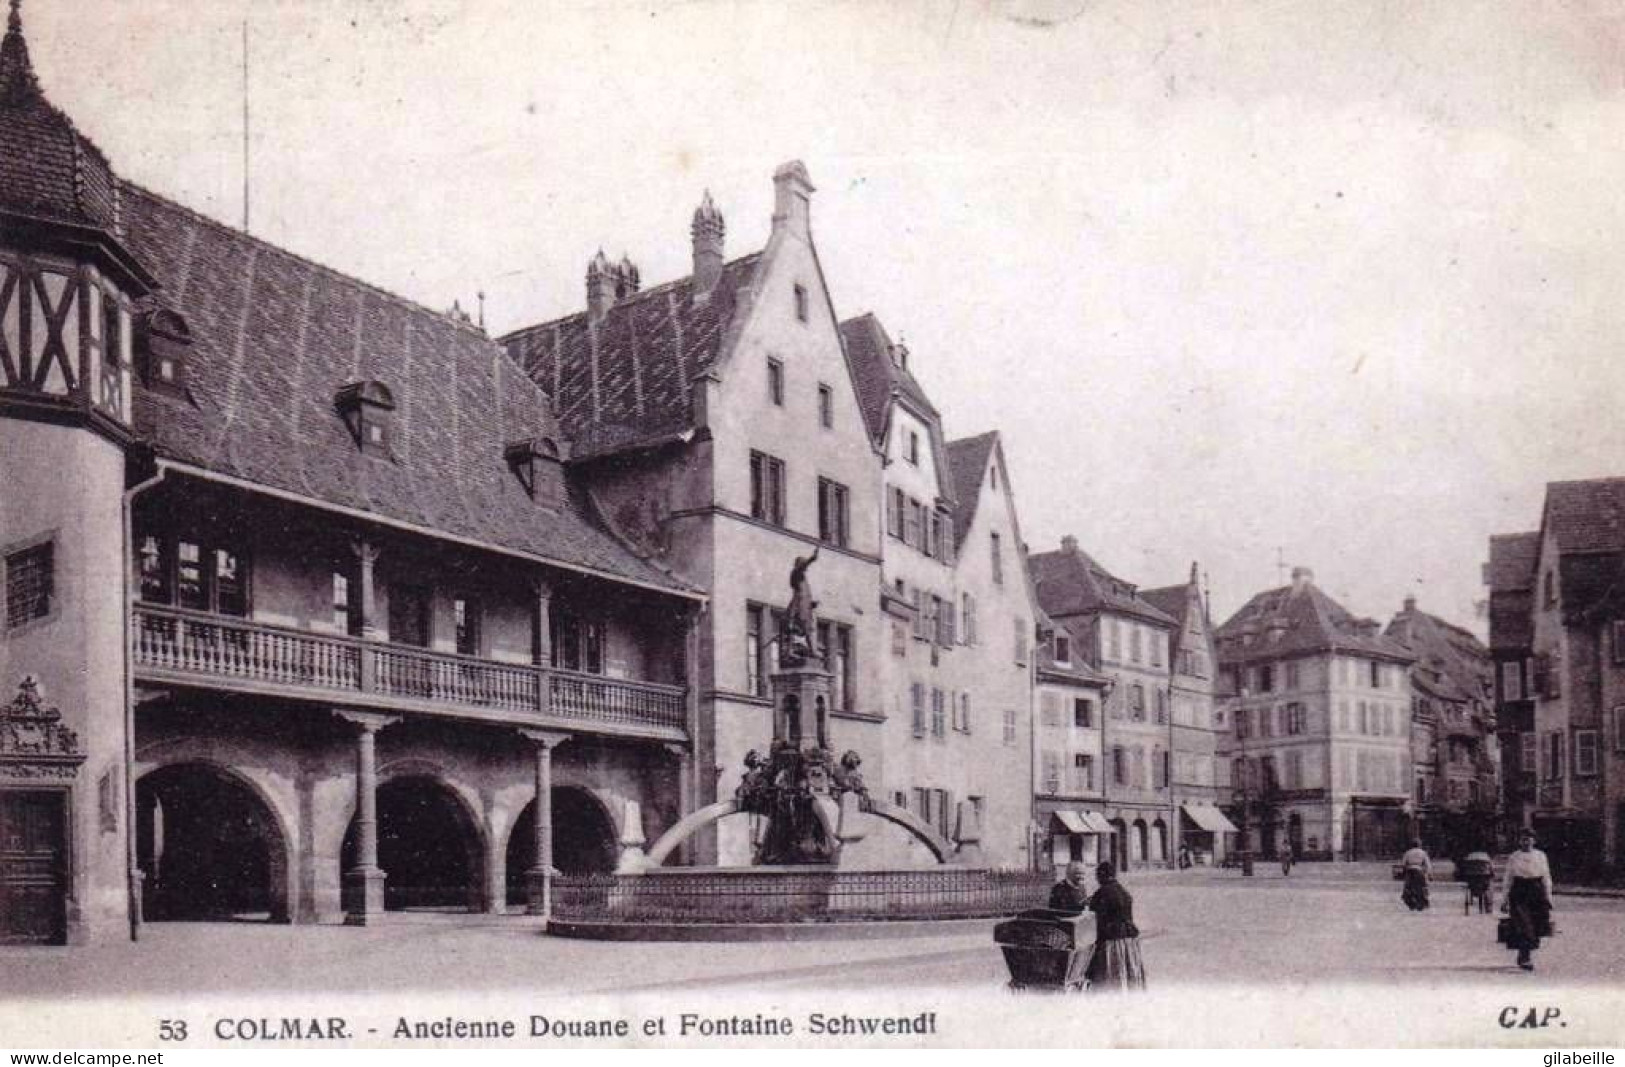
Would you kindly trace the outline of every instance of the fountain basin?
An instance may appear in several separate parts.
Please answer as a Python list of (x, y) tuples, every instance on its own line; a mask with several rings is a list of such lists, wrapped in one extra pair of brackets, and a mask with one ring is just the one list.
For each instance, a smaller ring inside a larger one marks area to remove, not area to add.
[(899, 936), (944, 932), (943, 922), (1007, 916), (1045, 903), (1050, 886), (1048, 876), (1031, 872), (949, 867), (923, 869), (857, 870), (825, 866), (782, 866), (774, 867), (682, 867), (649, 869), (635, 873), (565, 876), (554, 878), (549, 934), (611, 940), (762, 940), (795, 938)]

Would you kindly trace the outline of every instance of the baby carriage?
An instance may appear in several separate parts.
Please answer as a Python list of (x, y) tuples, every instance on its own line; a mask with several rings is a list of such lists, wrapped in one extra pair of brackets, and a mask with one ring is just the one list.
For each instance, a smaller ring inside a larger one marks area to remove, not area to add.
[(1461, 862), (1463, 879), (1466, 885), (1466, 893), (1464, 901), (1464, 914), (1471, 914), (1475, 903), (1481, 915), (1490, 913), (1493, 907), (1493, 894), (1492, 889), (1493, 873), (1491, 857), (1486, 852), (1476, 851), (1465, 856)]

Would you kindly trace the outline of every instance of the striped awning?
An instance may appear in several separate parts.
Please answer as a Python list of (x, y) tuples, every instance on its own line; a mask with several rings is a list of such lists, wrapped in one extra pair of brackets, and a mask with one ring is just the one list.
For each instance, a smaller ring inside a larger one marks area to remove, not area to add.
[(1201, 830), (1214, 833), (1232, 833), (1239, 832), (1237, 827), (1217, 808), (1209, 805), (1183, 805), (1183, 811)]

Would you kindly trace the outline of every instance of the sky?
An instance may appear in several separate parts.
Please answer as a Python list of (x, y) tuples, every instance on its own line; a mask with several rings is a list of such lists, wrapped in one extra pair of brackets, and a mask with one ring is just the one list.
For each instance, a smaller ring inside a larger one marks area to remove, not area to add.
[(26, 0), (23, 13), (36, 68), (49, 94), (108, 154), (121, 175), (229, 223), (243, 221), (243, 20), (248, 24), (250, 230), (263, 238), (435, 308), (485, 301), (493, 334), (581, 309), (585, 266), (596, 249), (633, 258), (648, 286), (689, 272), (688, 218), (707, 188), (727, 218), (729, 257), (760, 248), (769, 230), (774, 166), (800, 158), (813, 176), (813, 231), (839, 315), (875, 312), (903, 340), (952, 437), (1002, 431), (1027, 544), (1041, 552), (1069, 533), (1118, 576), (1146, 587), (1176, 583), (1199, 561), (1220, 619), (1301, 564), (1353, 612), (1387, 620), (1405, 599), (1476, 630), (1489, 534), (1537, 528), (1546, 481), (1625, 474), (1625, 350), (1625, 9), (1608, 2), (1143, 3), (1124, 0), (947, 0), (941, 3), (593, 2)]

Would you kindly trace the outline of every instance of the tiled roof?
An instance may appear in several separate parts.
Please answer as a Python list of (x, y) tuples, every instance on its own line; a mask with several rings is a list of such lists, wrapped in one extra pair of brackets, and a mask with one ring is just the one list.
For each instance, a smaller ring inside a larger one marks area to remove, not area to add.
[(980, 502), (985, 474), (990, 456), (998, 442), (998, 431), (991, 431), (980, 435), (948, 442), (945, 447), (954, 504), (953, 518), (956, 535), (962, 537), (970, 530)]
[(1588, 551), (1616, 551), (1625, 549), (1625, 478), (1606, 478), (1581, 481), (1554, 482), (1547, 485), (1543, 526), (1553, 534), (1560, 549), (1565, 552)]
[(587, 312), (520, 329), (498, 339), (518, 365), (552, 398), (560, 425), (572, 442), (572, 454), (581, 459), (665, 441), (694, 427), (690, 384), (716, 360), (741, 291), (752, 283), (760, 252), (725, 263), (720, 278), (705, 300), (696, 301), (692, 276), (635, 293), (619, 301), (595, 324)]
[(875, 314), (867, 313), (842, 322), (840, 328), (857, 387), (859, 401), (870, 435), (878, 442), (884, 437), (890, 403), (894, 395), (904, 396), (931, 420), (940, 421), (940, 415), (911, 371), (894, 358), (894, 344)]
[(1055, 662), (1051, 651), (1047, 646), (1039, 645), (1037, 668), (1040, 681), (1053, 680), (1066, 684), (1079, 685), (1099, 688), (1110, 685), (1112, 681), (1110, 676), (1096, 669), (1075, 656), (1072, 662), (1064, 667)]
[(1044, 610), (1053, 616), (1061, 617), (1105, 610), (1134, 616), (1144, 620), (1177, 627), (1178, 620), (1146, 600), (1132, 585), (1113, 576), (1084, 551), (1075, 547), (1064, 547), (1055, 551), (1033, 554), (1030, 562), (1039, 601)]
[[(192, 402), (137, 390), (134, 426), (164, 457), (324, 503), (375, 514), (383, 519), (669, 589), (684, 587), (623, 547), (563, 495), (556, 509), (530, 498), (505, 462), (504, 446), (518, 439), (558, 435), (546, 398), (484, 333), (241, 233), (133, 185), (125, 188), (127, 244), (158, 275), (166, 305), (184, 316), (193, 340), (186, 354), (186, 382)], [(390, 457), (362, 454), (334, 407), (338, 388), (364, 379), (382, 382), (394, 396)]]
[(120, 222), (119, 184), (105, 155), (78, 131), (70, 119), (46, 100), (33, 70), (17, 7), (12, 7), (4, 40), (0, 42), (0, 209), (57, 222), (68, 222), (117, 234)]
[(1404, 644), (1417, 658), (1416, 681), (1442, 698), (1451, 700), (1488, 699), (1487, 687), (1492, 680), (1488, 649), (1469, 631), (1434, 615), (1419, 610), (1408, 600), (1405, 609), (1395, 615), (1387, 627), (1386, 635)]
[(1487, 574), (1488, 583), (1492, 592), (1533, 589), (1541, 538), (1538, 531), (1512, 534), (1492, 535), (1489, 542), (1490, 551)]
[(1415, 658), (1402, 644), (1380, 634), (1375, 621), (1358, 619), (1308, 580), (1257, 594), (1217, 630), (1215, 636), (1221, 660), (1228, 665), (1298, 655), (1329, 652), (1345, 652), (1407, 662)]

